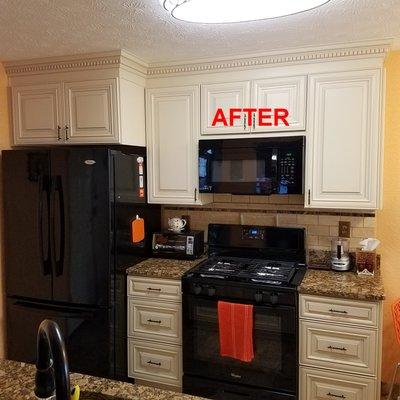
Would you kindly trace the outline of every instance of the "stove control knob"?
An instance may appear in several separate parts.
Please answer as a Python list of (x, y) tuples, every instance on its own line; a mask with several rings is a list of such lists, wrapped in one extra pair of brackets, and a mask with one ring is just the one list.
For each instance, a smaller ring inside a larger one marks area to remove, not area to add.
[(261, 302), (263, 300), (263, 296), (261, 292), (256, 292), (254, 296), (255, 297), (255, 301), (257, 302)]
[(278, 294), (276, 293), (271, 293), (270, 296), (270, 300), (271, 304), (275, 305), (278, 304)]
[(215, 287), (209, 287), (208, 290), (208, 296), (210, 296), (210, 297), (215, 295), (216, 291)]
[(201, 293), (202, 289), (203, 288), (199, 285), (194, 285), (194, 293), (195, 295), (199, 295)]

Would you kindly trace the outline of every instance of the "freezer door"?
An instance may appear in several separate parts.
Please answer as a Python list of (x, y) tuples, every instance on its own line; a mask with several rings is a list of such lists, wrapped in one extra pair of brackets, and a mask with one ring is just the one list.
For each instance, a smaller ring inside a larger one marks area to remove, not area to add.
[(2, 152), (4, 220), (5, 260), (6, 290), (7, 294), (29, 298), (45, 300), (52, 300), (52, 280), (49, 250), (49, 154), (46, 150), (32, 150), (11, 150)]
[(87, 305), (110, 305), (110, 275), (112, 263), (110, 249), (111, 236), (110, 219), (110, 183), (109, 154), (106, 148), (81, 148), (51, 150), (51, 172), (52, 176), (51, 189), (51, 228), (53, 269), (53, 301)]
[(107, 309), (73, 308), (68, 308), (37, 302), (28, 302), (23, 300), (7, 299), (7, 344), (8, 358), (17, 361), (35, 363), (36, 359), (36, 340), (38, 327), (43, 319), (50, 319), (59, 324), (65, 340), (68, 356), (71, 371), (97, 376), (114, 377), (114, 361), (112, 321), (112, 313)]

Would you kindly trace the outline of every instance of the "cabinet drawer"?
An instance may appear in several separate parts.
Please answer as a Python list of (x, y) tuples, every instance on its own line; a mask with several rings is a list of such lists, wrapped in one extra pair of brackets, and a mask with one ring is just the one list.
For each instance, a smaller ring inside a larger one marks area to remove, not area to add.
[(166, 303), (164, 304), (158, 302), (150, 301), (141, 301), (136, 298), (128, 298), (128, 336), (147, 339), (166, 341), (179, 344), (181, 343), (181, 304)]
[(128, 277), (128, 296), (139, 296), (144, 298), (155, 299), (161, 299), (173, 301), (181, 302), (181, 282), (179, 281), (136, 277)]
[(300, 298), (300, 318), (310, 318), (335, 322), (346, 323), (377, 327), (378, 303), (352, 300), (348, 300), (324, 297), (317, 296), (301, 295)]
[(180, 346), (167, 345), (133, 339), (128, 339), (128, 373), (129, 377), (176, 386), (181, 386), (182, 364), (182, 350)]
[(373, 375), (376, 374), (377, 368), (376, 352), (377, 344), (377, 336), (374, 330), (344, 326), (338, 326), (306, 321), (300, 321), (300, 363), (303, 364), (322, 367), (330, 369), (340, 370)]
[(300, 400), (338, 400), (342, 399), (351, 400), (376, 400), (376, 381), (372, 378), (365, 378), (348, 374), (344, 374), (308, 368), (300, 367)]

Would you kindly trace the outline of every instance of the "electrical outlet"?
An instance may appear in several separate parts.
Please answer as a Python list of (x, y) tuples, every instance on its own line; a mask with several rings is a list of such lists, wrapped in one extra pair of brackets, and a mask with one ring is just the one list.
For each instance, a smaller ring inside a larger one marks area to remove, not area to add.
[(351, 223), (348, 221), (339, 221), (339, 227), (338, 236), (341, 237), (346, 238), (350, 238), (350, 233)]

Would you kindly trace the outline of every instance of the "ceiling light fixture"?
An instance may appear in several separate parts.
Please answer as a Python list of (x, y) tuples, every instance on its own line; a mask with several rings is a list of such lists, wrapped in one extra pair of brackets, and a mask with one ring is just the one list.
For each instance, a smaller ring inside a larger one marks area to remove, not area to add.
[(290, 15), (310, 10), (329, 2), (331, 0), (230, 0), (160, 0), (160, 2), (166, 10), (170, 12), (172, 16), (177, 19), (190, 22), (205, 23), (227, 23), (242, 22), (274, 18)]

